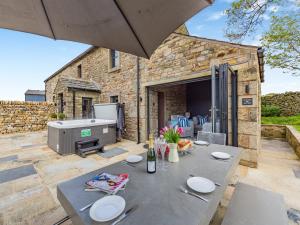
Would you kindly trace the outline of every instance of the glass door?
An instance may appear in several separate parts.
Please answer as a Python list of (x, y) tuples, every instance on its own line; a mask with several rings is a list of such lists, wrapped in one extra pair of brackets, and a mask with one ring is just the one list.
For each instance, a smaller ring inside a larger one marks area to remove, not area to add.
[[(238, 121), (237, 90), (237, 71), (233, 71), (229, 64), (221, 64), (218, 66), (212, 66), (212, 84), (211, 88), (212, 92), (212, 106), (211, 111), (212, 133), (222, 133), (226, 134), (226, 143), (228, 144), (229, 135), (231, 139), (231, 144), (234, 146), (238, 146)], [(228, 101), (231, 100), (231, 116), (230, 123), (232, 132), (229, 134), (228, 129), (229, 124), (228, 111)], [(229, 100), (228, 86), (228, 81), (230, 75), (231, 81), (231, 98)]]
[(219, 67), (215, 66), (212, 67), (212, 72), (211, 93), (211, 110), (211, 115), (212, 131), (213, 133), (217, 133), (220, 132), (220, 112), (219, 95), (220, 97), (219, 88)]

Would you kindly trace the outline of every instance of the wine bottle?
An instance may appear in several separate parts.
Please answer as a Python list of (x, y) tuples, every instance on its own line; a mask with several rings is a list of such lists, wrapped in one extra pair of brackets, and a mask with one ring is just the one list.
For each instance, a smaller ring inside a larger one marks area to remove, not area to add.
[(156, 172), (156, 156), (154, 148), (154, 142), (153, 137), (151, 134), (149, 137), (149, 146), (147, 154), (147, 172), (152, 174)]

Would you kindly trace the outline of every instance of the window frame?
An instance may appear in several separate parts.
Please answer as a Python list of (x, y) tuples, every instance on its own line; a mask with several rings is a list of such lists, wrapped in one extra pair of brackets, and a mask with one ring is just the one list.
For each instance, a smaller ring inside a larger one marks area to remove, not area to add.
[[(108, 60), (109, 72), (113, 72), (120, 69), (121, 60), (121, 56), (120, 51), (115, 50), (111, 49), (109, 49), (109, 55)], [(116, 52), (117, 54), (118, 57), (116, 57)], [(114, 52), (114, 57), (113, 55)]]
[[(119, 95), (113, 95), (111, 96), (110, 97), (110, 103), (119, 103)], [(115, 101), (116, 100), (118, 101)]]
[(77, 78), (82, 78), (82, 64), (78, 64), (80, 65), (77, 65)]

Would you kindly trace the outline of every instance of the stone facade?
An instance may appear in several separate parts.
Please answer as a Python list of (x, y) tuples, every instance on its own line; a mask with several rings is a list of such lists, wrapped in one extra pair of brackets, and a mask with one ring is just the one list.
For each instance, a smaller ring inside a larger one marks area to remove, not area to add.
[[(203, 77), (211, 76), (211, 66), (225, 63), (229, 63), (234, 70), (238, 70), (238, 134), (239, 146), (245, 148), (242, 158), (242, 163), (252, 166), (256, 166), (258, 153), (260, 148), (260, 85), (261, 81), (257, 51), (257, 47), (234, 44), (202, 38), (194, 37), (183, 34), (173, 33), (162, 44), (152, 56), (150, 60), (139, 58), (140, 76), (140, 131), (141, 141), (145, 141), (147, 132), (147, 88), (151, 86)], [(100, 85), (101, 93), (99, 96), (99, 102), (106, 103), (110, 101), (110, 96), (119, 95), (119, 102), (125, 103), (125, 117), (127, 129), (126, 139), (137, 140), (137, 57), (129, 54), (123, 53), (120, 54), (120, 67), (115, 70), (110, 70), (108, 65), (109, 51), (108, 49), (92, 47), (84, 56), (81, 56), (46, 80), (46, 95), (47, 101), (52, 101), (55, 87), (59, 78), (64, 77), (76, 78), (77, 74), (76, 69), (78, 65), (82, 65), (82, 79), (93, 81)], [(155, 92), (150, 92), (150, 105), (152, 105), (151, 112), (150, 125), (155, 126), (157, 119), (156, 95)], [(174, 91), (166, 97), (170, 99), (175, 98), (178, 102), (173, 104), (169, 101), (171, 105), (166, 107), (166, 114), (174, 113), (171, 107), (186, 107), (178, 101), (185, 97), (179, 97), (178, 92)], [(253, 98), (253, 104), (248, 106), (242, 104), (243, 98)], [(231, 97), (229, 94), (229, 124), (231, 123)], [(247, 94), (244, 87), (249, 84), (249, 91)], [(231, 129), (229, 125), (229, 136), (231, 136)], [(231, 83), (229, 78), (229, 88)]]
[(11, 101), (0, 101), (0, 134), (7, 134), (19, 132), (26, 132), (37, 131), (45, 129), (48, 121), (50, 120), (50, 114), (55, 112), (55, 105), (52, 103), (48, 103), (44, 102), (42, 103)]

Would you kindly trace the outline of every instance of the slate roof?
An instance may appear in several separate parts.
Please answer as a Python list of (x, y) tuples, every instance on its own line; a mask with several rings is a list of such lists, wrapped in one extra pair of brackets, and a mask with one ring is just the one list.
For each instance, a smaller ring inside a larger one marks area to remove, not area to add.
[(66, 86), (64, 87), (70, 88), (82, 90), (93, 91), (100, 92), (100, 88), (94, 82), (90, 81), (81, 80), (75, 79), (65, 78), (61, 78), (59, 81), (61, 85)]
[(45, 95), (45, 90), (32, 90), (28, 89), (25, 93), (25, 95)]

